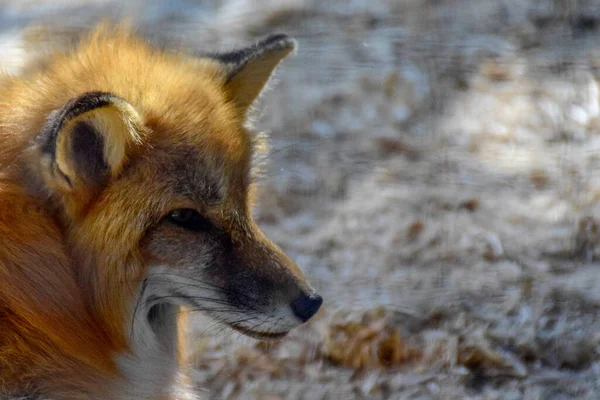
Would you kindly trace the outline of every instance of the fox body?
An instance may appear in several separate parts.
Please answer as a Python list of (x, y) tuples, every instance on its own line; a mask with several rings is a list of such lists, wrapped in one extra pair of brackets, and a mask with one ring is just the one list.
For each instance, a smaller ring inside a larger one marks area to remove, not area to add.
[(253, 191), (251, 171), (255, 138), (247, 126), (247, 113), (279, 62), (293, 50), (296, 42), (284, 35), (273, 35), (245, 49), (228, 53), (197, 56), (154, 48), (125, 29), (99, 28), (82, 39), (71, 51), (55, 53), (18, 77), (6, 76), (0, 80), (0, 398), (87, 399), (194, 399), (186, 387), (183, 345), (186, 311), (200, 310), (220, 322), (255, 338), (279, 338), (314, 315), (322, 302), (296, 265), (260, 231), (251, 216)]

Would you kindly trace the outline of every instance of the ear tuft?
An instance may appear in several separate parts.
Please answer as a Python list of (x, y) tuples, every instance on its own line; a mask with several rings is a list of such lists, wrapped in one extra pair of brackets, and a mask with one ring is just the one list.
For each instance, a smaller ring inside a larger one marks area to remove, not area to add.
[(46, 181), (51, 187), (70, 192), (94, 191), (112, 177), (120, 173), (127, 158), (127, 150), (131, 145), (140, 142), (141, 120), (135, 109), (127, 102), (109, 93), (91, 92), (71, 100), (62, 108), (51, 113), (43, 130), (37, 139), (41, 144), (43, 174)]
[(262, 91), (280, 61), (296, 49), (297, 45), (295, 40), (284, 34), (273, 34), (249, 47), (226, 53), (213, 55), (211, 57), (222, 64), (225, 71), (226, 81), (225, 86), (230, 97), (240, 111), (245, 113)]

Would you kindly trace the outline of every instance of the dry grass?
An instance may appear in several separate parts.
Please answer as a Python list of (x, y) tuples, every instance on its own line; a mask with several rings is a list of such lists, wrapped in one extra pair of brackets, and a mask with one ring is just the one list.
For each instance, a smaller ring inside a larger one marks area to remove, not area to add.
[(360, 321), (346, 321), (334, 322), (330, 324), (327, 338), (324, 346), (326, 359), (335, 365), (361, 371), (382, 368), (394, 368), (406, 363), (418, 360), (422, 356), (419, 348), (406, 342), (401, 336), (398, 328), (390, 325), (384, 310), (380, 309), (374, 312), (364, 314)]

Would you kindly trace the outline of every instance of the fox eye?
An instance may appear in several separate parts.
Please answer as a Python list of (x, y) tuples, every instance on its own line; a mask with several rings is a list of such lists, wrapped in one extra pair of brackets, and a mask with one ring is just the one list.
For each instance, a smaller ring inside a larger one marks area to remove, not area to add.
[(211, 228), (212, 226), (211, 222), (196, 211), (192, 209), (176, 209), (178, 210), (171, 211), (166, 217), (167, 220), (172, 223), (188, 230), (195, 231), (205, 231)]

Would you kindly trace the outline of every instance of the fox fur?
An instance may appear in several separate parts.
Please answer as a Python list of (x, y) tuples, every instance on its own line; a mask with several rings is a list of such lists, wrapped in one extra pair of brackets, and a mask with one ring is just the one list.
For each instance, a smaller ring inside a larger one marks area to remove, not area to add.
[[(0, 399), (76, 400), (81, 399), (196, 399), (189, 387), (182, 344), (186, 327), (183, 309), (198, 310), (246, 334), (259, 338), (278, 338), (302, 323), (288, 307), (299, 296), (317, 296), (296, 265), (274, 244), (267, 239), (251, 218), (252, 190), (251, 163), (255, 136), (246, 125), (249, 111), (280, 61), (295, 49), (295, 41), (284, 35), (273, 35), (243, 50), (198, 56), (155, 48), (126, 28), (98, 27), (70, 50), (54, 52), (19, 76), (0, 77)], [(304, 313), (308, 319), (320, 304), (320, 299), (309, 314)]]

